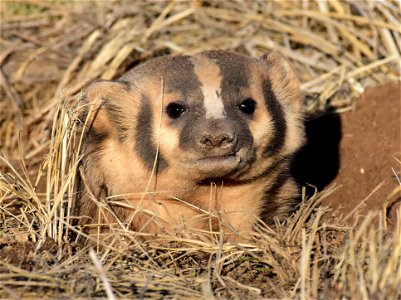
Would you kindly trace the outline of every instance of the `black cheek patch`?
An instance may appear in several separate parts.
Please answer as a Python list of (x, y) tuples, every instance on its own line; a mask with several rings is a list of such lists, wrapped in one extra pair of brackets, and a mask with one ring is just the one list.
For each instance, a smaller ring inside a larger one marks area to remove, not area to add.
[[(146, 96), (143, 96), (141, 100), (141, 106), (137, 122), (135, 140), (136, 138), (135, 149), (136, 151), (148, 169), (152, 171), (154, 164), (157, 153), (157, 148), (152, 138), (153, 134), (152, 129), (153, 116), (149, 101)], [(167, 163), (159, 152), (157, 160), (156, 170), (158, 173), (162, 171), (167, 168)]]
[(287, 126), (286, 121), (284, 116), (284, 112), (279, 102), (276, 98), (273, 91), (272, 92), (271, 83), (267, 80), (262, 81), (262, 87), (266, 105), (269, 112), (272, 117), (273, 127), (273, 136), (270, 143), (263, 152), (265, 157), (271, 156), (277, 153), (284, 146), (286, 135)]

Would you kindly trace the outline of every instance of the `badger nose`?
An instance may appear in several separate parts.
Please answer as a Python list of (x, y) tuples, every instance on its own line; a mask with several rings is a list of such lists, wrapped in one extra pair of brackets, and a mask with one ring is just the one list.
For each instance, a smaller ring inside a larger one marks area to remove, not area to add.
[(225, 133), (203, 133), (200, 137), (199, 142), (201, 146), (211, 148), (227, 148), (232, 146), (234, 142), (235, 138), (233, 134)]

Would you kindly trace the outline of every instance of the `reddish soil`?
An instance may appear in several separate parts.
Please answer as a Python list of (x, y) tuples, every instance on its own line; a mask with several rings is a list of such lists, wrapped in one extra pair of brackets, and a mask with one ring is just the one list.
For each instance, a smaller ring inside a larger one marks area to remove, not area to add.
[[(339, 170), (334, 182), (342, 186), (334, 194), (324, 200), (323, 205), (330, 205), (345, 215), (352, 211), (363, 199), (367, 198), (366, 203), (363, 207), (362, 214), (370, 210), (382, 209), (384, 204), (388, 203), (388, 214), (395, 217), (395, 208), (400, 205), (400, 192), (388, 198), (399, 185), (394, 172), (401, 178), (401, 142), (400, 137), (401, 87), (400, 83), (389, 83), (380, 87), (368, 88), (358, 101), (356, 110), (341, 114), (342, 136), (339, 148)], [(372, 193), (377, 188), (379, 189)]]
[[(294, 170), (300, 184), (304, 186), (309, 186), (307, 191), (309, 195), (313, 194), (316, 186), (318, 191), (334, 184), (338, 185), (338, 190), (324, 200), (323, 205), (332, 207), (335, 212), (345, 216), (352, 211), (365, 199), (367, 200), (361, 206), (360, 214), (365, 215), (370, 210), (382, 209), (385, 204), (387, 208), (387, 216), (391, 217), (391, 221), (395, 220), (396, 208), (400, 206), (401, 198), (401, 187), (396, 178), (401, 178), (401, 148), (400, 131), (401, 123), (400, 119), (401, 111), (401, 83), (389, 83), (379, 87), (368, 88), (362, 96), (356, 102), (356, 109), (342, 114), (330, 114), (310, 120), (306, 124), (307, 138), (308, 142), (297, 158)], [(398, 192), (393, 192), (398, 188)]]

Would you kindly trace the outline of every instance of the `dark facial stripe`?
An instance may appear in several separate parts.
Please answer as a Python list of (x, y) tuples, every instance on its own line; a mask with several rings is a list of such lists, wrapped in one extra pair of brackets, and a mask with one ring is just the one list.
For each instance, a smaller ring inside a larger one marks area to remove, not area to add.
[(262, 83), (262, 87), (266, 105), (268, 110), (272, 117), (274, 133), (273, 137), (270, 143), (266, 148), (264, 152), (265, 157), (271, 156), (277, 153), (284, 145), (286, 134), (287, 126), (286, 121), (284, 116), (284, 112), (280, 104), (276, 98), (274, 93), (272, 90), (270, 81), (264, 80)]
[[(136, 128), (136, 141), (135, 149), (149, 170), (152, 170), (157, 153), (156, 145), (152, 139), (153, 135), (152, 128), (153, 116), (149, 101), (146, 96), (142, 96), (141, 102), (141, 106), (138, 118), (138, 122)], [(158, 159), (156, 169), (157, 172), (161, 172), (167, 167), (167, 163), (159, 152)]]
[(181, 93), (184, 99), (181, 99), (185, 101), (191, 98), (197, 98), (202, 97), (201, 88), (202, 84), (198, 79), (194, 71), (194, 66), (189, 56), (176, 56), (178, 57), (173, 57), (166, 61), (166, 65), (163, 71), (163, 78), (165, 81), (165, 86), (173, 91)]

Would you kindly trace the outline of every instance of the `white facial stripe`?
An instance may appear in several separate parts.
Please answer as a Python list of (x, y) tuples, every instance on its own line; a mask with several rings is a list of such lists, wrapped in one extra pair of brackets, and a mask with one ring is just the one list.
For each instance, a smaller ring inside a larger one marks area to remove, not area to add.
[(204, 116), (208, 119), (209, 118), (224, 118), (225, 114), (223, 102), (220, 96), (220, 90), (217, 90), (215, 87), (211, 86), (203, 85), (202, 88), (202, 92), (204, 96), (204, 104), (206, 111), (206, 115)]
[(204, 106), (206, 111), (205, 118), (214, 118), (216, 119), (225, 117), (225, 113), (224, 106), (221, 96), (221, 81), (220, 70), (217, 64), (210, 60), (205, 57), (199, 56), (194, 58), (194, 70), (199, 80), (202, 84), (201, 88), (204, 98)]

